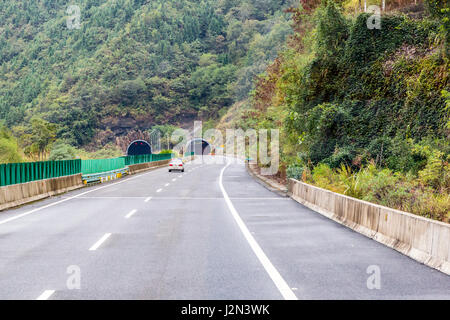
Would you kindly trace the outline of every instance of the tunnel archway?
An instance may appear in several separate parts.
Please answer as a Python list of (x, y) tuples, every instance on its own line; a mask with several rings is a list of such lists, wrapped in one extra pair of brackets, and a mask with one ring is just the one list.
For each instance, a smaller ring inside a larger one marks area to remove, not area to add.
[(205, 140), (200, 138), (196, 138), (188, 142), (186, 148), (186, 154), (205, 155), (206, 155), (210, 154), (212, 150), (212, 146), (209, 142)]
[(128, 145), (127, 151), (127, 155), (130, 156), (138, 155), (151, 154), (152, 152), (150, 144), (146, 141), (142, 140), (136, 140), (132, 142)]

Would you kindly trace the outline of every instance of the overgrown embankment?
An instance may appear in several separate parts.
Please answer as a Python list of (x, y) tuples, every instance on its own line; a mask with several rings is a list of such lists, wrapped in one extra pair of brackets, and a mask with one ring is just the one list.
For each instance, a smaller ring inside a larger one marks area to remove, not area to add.
[(338, 192), (384, 205), (445, 221), (450, 219), (450, 141), (448, 10), (441, 6), (438, 10), (424, 12), (419, 20), (399, 12), (392, 12), (381, 15), (381, 29), (369, 29), (367, 24), (370, 14), (349, 15), (331, 0), (323, 7), (295, 10), (293, 27), (296, 33), (289, 41), (289, 49), (279, 56), (261, 77), (250, 101), (235, 119), (234, 124), (245, 127), (281, 128), (283, 165), (287, 168), (287, 175)]

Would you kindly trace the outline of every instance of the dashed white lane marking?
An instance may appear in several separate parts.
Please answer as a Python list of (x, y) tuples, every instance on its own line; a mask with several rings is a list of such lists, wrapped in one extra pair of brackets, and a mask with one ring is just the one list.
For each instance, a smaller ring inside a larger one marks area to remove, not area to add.
[(175, 182), (176, 180), (176, 178), (172, 179), (172, 182)]
[(144, 202), (149, 202), (152, 198), (153, 197), (149, 197), (145, 199)]
[(179, 174), (178, 178), (182, 178), (184, 176), (180, 175)]
[(98, 249), (111, 235), (111, 233), (107, 233), (101, 237), (89, 250), (90, 251), (94, 251)]
[(219, 185), (223, 195), (226, 203), (231, 213), (237, 224), (251, 248), (257, 257), (285, 300), (298, 300), (294, 293), (271, 262), (267, 256), (252, 235), (239, 215), (229, 197), (223, 185), (223, 176), (224, 172), (230, 164), (229, 162), (221, 171), (219, 181)]
[(55, 292), (55, 290), (46, 290), (35, 300), (46, 300), (50, 298)]
[(161, 188), (156, 191), (158, 193), (159, 193), (163, 190)]
[(136, 209), (135, 209), (131, 211), (124, 217), (127, 219), (131, 218), (137, 211)]
[(9, 218), (0, 221), (0, 225), (10, 222), (36, 212), (65, 202), (73, 199), (81, 197), (86, 194), (94, 192), (105, 188), (109, 188), (116, 185), (132, 180), (142, 177), (142, 176), (150, 174), (154, 172), (155, 171), (150, 171), (150, 172), (139, 175), (134, 177), (128, 178), (124, 180), (104, 186), (96, 188), (92, 190), (87, 191), (74, 196), (65, 198), (59, 201), (43, 206)]
[(167, 183), (166, 182), (165, 187), (168, 187), (170, 184), (171, 183)]

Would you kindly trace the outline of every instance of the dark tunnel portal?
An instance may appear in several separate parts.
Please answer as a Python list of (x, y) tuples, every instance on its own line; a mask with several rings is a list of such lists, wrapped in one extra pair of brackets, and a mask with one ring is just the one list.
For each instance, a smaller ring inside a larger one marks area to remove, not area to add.
[(195, 139), (191, 141), (190, 141), (187, 148), (187, 154), (203, 155), (207, 155), (211, 152), (211, 148), (210, 144), (206, 141), (202, 139)]
[(128, 147), (127, 151), (127, 155), (130, 156), (138, 155), (151, 154), (151, 147), (148, 142), (147, 142), (143, 140), (136, 140), (138, 141), (133, 141)]

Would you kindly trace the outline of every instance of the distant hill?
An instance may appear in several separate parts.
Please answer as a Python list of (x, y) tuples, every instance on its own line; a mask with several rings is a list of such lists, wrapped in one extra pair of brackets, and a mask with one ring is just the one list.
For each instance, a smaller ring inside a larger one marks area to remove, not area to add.
[[(71, 3), (65, 0), (5, 0), (0, 3), (0, 120), (16, 133), (29, 131), (31, 118), (37, 116), (57, 125), (57, 137), (77, 146), (87, 145), (95, 138), (105, 143), (132, 130), (146, 130), (156, 124), (180, 124), (197, 117), (204, 119), (217, 118), (234, 102), (246, 96), (251, 89), (253, 78), (264, 70), (268, 62), (274, 59), (291, 31), (289, 19), (283, 11), (297, 1), (275, 0), (202, 0), (78, 0), (72, 4), (79, 5), (68, 10)], [(76, 17), (79, 7), (79, 30)]]

